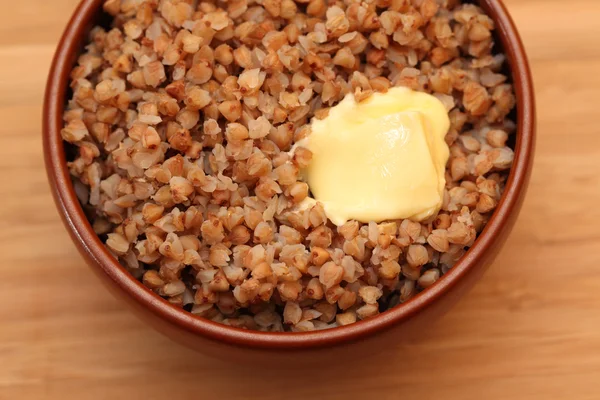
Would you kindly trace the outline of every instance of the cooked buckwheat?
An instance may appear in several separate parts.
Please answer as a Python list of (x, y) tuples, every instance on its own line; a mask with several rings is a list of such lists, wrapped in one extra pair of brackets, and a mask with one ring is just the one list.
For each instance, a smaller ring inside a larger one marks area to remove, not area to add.
[[(199, 316), (236, 327), (269, 331), (307, 331), (351, 324), (407, 301), (442, 277), (473, 243), (499, 202), (514, 155), (509, 145), (516, 129), (510, 113), (516, 102), (509, 76), (504, 75), (504, 54), (494, 52), (494, 23), (479, 7), (456, 0), (210, 0), (106, 0), (103, 10), (114, 18), (110, 26), (92, 28), (87, 44), (71, 74), (72, 96), (67, 104), (61, 136), (75, 152), (68, 164), (77, 194), (95, 229), (111, 253), (144, 285), (173, 304)], [(310, 119), (321, 118), (349, 92), (359, 100), (394, 86), (404, 86), (435, 95), (447, 107), (452, 125), (445, 139), (450, 148), (443, 205), (438, 214), (425, 222), (398, 220), (364, 224), (352, 220), (337, 228), (327, 218), (320, 202), (308, 207), (297, 206), (311, 194), (299, 171), (311, 162), (311, 152), (300, 147), (290, 156), (290, 147), (310, 133)]]

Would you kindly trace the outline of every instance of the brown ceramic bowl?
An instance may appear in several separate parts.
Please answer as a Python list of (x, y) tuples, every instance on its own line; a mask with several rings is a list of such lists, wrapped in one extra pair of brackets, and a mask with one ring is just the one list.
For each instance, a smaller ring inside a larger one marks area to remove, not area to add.
[(398, 339), (420, 329), (420, 322), (427, 322), (448, 308), (488, 267), (504, 242), (516, 219), (526, 190), (533, 160), (535, 129), (535, 112), (534, 95), (530, 71), (524, 49), (514, 24), (500, 0), (483, 0), (477, 1), (496, 22), (498, 39), (507, 57), (517, 95), (517, 129), (514, 164), (502, 198), (493, 216), (472, 247), (453, 268), (434, 285), (407, 302), (373, 318), (347, 326), (321, 331), (298, 333), (266, 333), (237, 329), (202, 319), (172, 305), (146, 288), (129, 274), (109, 253), (94, 232), (84, 214), (75, 194), (66, 164), (64, 148), (60, 133), (64, 106), (67, 98), (69, 74), (88, 31), (101, 14), (102, 0), (83, 0), (70, 20), (58, 46), (48, 78), (43, 115), (43, 138), (47, 171), (52, 190), (58, 209), (73, 240), (92, 269), (112, 291), (132, 305), (138, 315), (169, 336), (192, 347), (206, 351), (232, 349), (239, 354), (241, 347), (254, 350), (269, 350), (315, 349), (352, 342), (363, 342), (368, 336), (377, 338), (366, 342), (368, 351), (385, 347), (379, 343)]

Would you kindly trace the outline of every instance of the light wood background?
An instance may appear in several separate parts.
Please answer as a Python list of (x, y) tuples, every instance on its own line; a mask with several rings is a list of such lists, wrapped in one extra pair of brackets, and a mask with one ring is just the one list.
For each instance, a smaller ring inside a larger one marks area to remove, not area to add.
[(503, 252), (482, 281), (453, 310), (417, 340), (400, 344), (383, 356), (353, 365), (331, 363), (311, 369), (263, 370), (205, 358), (173, 343), (140, 322), (105, 291), (83, 262), (61, 224), (49, 192), (42, 159), (40, 115), (44, 83), (56, 42), (77, 0), (0, 0), (0, 127), (0, 399), (245, 399), (436, 399), (465, 400), (494, 399), (600, 399), (600, 35), (600, 0), (506, 0), (525, 41), (533, 68), (538, 102), (539, 133), (536, 160), (528, 198), (516, 227)]

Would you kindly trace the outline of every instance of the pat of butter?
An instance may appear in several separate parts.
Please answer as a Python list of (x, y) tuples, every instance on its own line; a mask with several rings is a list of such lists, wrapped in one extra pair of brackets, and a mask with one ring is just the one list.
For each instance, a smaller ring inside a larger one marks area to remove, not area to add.
[(413, 91), (407, 88), (393, 88), (384, 94), (377, 93), (357, 104), (352, 94), (348, 95), (337, 105), (331, 108), (327, 117), (322, 120), (313, 119), (311, 123), (312, 133), (296, 145), (312, 150), (313, 156), (308, 167), (302, 172), (315, 200), (321, 202), (328, 217), (334, 224), (341, 225), (352, 218), (364, 222), (407, 218), (418, 221), (426, 219), (438, 212), (442, 204), (445, 181), (445, 168), (449, 155), (449, 150), (444, 138), (450, 126), (448, 114), (442, 102), (429, 94)]

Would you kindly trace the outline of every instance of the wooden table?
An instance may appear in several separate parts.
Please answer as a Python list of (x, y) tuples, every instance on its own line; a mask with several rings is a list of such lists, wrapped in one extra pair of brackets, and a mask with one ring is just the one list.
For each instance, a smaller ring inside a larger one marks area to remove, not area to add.
[(42, 156), (40, 118), (43, 89), (50, 60), (63, 26), (78, 0), (32, 0), (16, 2), (1, 0), (0, 27), (0, 338), (0, 400), (11, 399), (251, 399), (393, 399), (600, 399), (600, 206), (600, 24), (600, 1), (596, 0), (505, 0), (521, 31), (531, 59), (537, 91), (539, 122), (537, 155), (529, 193), (519, 222), (501, 255), (477, 287), (418, 340), (401, 344), (384, 356), (354, 365), (336, 365), (335, 360), (313, 369), (259, 370), (205, 358), (169, 341), (139, 321), (108, 293), (84, 265), (60, 222), (47, 186)]

